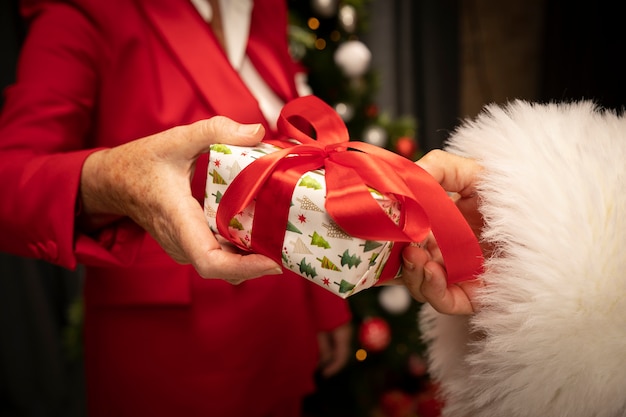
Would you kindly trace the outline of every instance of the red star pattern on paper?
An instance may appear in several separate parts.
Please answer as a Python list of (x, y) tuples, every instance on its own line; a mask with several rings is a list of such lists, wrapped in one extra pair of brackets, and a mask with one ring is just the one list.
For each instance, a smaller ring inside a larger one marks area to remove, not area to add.
[(245, 156), (243, 157), (247, 156), (248, 152), (247, 154), (247, 151), (242, 151), (241, 154), (241, 156)]
[(302, 223), (306, 223), (307, 220), (305, 215), (303, 214), (299, 214), (298, 217), (299, 222)]
[(214, 163), (216, 167), (220, 167), (221, 165), (221, 160), (217, 159), (216, 159)]
[(330, 285), (330, 281), (329, 278), (325, 277), (324, 277), (322, 281), (324, 285), (328, 286)]

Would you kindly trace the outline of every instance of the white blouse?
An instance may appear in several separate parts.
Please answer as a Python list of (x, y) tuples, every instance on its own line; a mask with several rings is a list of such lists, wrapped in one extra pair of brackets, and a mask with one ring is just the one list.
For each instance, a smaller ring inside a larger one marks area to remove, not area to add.
[[(248, 41), (253, 0), (219, 0), (224, 33), (226, 54), (232, 66), (240, 75), (242, 79), (258, 102), (259, 107), (271, 127), (275, 127), (277, 118), (284, 103), (269, 87), (260, 75), (246, 54), (246, 47)], [(208, 0), (190, 0), (204, 19), (210, 23), (213, 15), (212, 9)]]

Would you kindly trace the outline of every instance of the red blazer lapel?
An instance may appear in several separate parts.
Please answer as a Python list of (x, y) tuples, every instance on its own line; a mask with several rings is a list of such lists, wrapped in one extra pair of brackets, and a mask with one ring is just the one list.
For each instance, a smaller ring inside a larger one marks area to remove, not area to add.
[[(181, 70), (187, 73), (191, 82), (195, 84), (199, 92), (200, 99), (209, 107), (212, 113), (226, 116), (243, 123), (252, 123), (265, 121), (257, 102), (230, 64), (213, 33), (189, 1), (163, 0), (151, 0), (137, 2), (172, 56), (180, 63)], [(193, 24), (181, 24), (181, 22), (196, 22)]]

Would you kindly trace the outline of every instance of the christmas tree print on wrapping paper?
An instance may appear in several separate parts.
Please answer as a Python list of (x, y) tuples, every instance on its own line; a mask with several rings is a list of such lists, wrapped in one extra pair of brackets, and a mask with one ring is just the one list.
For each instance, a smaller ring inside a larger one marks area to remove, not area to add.
[(307, 262), (306, 258), (302, 258), (299, 264), (299, 272), (302, 273), (311, 278), (315, 278), (317, 276), (317, 272), (315, 268), (311, 263), (307, 263)]
[[(332, 291), (343, 297), (348, 296), (361, 289), (366, 285), (371, 286), (379, 277), (382, 270), (379, 266), (384, 265), (387, 255), (379, 260), (379, 255), (391, 246), (391, 242), (360, 241), (345, 233), (322, 208), (325, 201), (325, 179), (322, 171), (311, 171), (303, 176), (294, 190), (294, 201), (298, 203), (291, 209), (290, 218), (295, 216), (295, 212), (305, 212), (311, 223), (316, 225), (312, 233), (308, 235), (310, 239), (310, 250), (319, 255), (314, 258), (301, 256), (297, 262), (299, 266), (310, 279), (322, 286), (331, 287)], [(344, 265), (347, 270), (360, 270), (354, 277), (350, 277), (343, 268)], [(370, 190), (375, 197), (382, 200), (383, 196), (374, 190)], [(331, 256), (338, 261), (332, 261)], [(387, 208), (381, 208), (388, 212)], [(317, 186), (322, 183), (322, 187)], [(362, 261), (367, 258), (367, 262)]]
[[(350, 254), (347, 248), (341, 256), (340, 254), (341, 262), (342, 267), (348, 265), (348, 268), (356, 267), (362, 262), (360, 258), (355, 254)], [(335, 284), (339, 287), (338, 291), (342, 294), (347, 293), (353, 290), (357, 285), (353, 283), (342, 279), (339, 283), (335, 282)]]
[(316, 190), (320, 190), (323, 188), (319, 181), (315, 180), (312, 176), (308, 175), (303, 176), (298, 184), (298, 186), (310, 188)]
[(329, 243), (319, 234), (315, 230), (313, 234), (313, 235), (309, 236), (311, 237), (311, 245), (313, 245), (326, 249), (330, 249), (331, 247)]
[(210, 171), (209, 174), (213, 179), (213, 183), (216, 184), (226, 185), (227, 184), (223, 177), (220, 175), (218, 171), (214, 169), (215, 170)]
[(210, 146), (210, 152), (218, 152), (223, 154), (228, 155), (232, 154), (231, 148), (227, 145), (221, 144), (214, 144)]
[[(382, 243), (375, 241), (368, 240), (364, 243), (360, 245), (363, 249), (363, 253), (369, 252), (382, 246)], [(375, 252), (373, 253), (372, 253), (369, 259), (369, 265), (371, 266), (375, 265), (376, 260), (381, 252)]]
[[(387, 260), (392, 243), (363, 240), (347, 235), (324, 210), (326, 187), (324, 171), (320, 169), (304, 173), (294, 187), (291, 206), (286, 224), (282, 254), (283, 266), (297, 274), (326, 288), (342, 297), (346, 297), (375, 284)], [(215, 217), (218, 205), (230, 182), (244, 168), (255, 160), (278, 149), (272, 145), (262, 143), (256, 147), (250, 148), (227, 145), (213, 145), (211, 149), (205, 198), (205, 215), (213, 231), (216, 232)], [(252, 204), (234, 217), (229, 230), (232, 236), (248, 247), (251, 241), (252, 217), (254, 213), (254, 201)], [(396, 223), (399, 216), (399, 209), (396, 203), (387, 199), (375, 190), (370, 189), (372, 196), (378, 201), (382, 208)]]
[(341, 272), (341, 269), (325, 256), (321, 259), (320, 258), (316, 258), (321, 264), (321, 268), (328, 269), (334, 271)]
[(354, 254), (350, 254), (348, 249), (347, 248), (341, 256), (340, 254), (341, 261), (341, 265), (343, 266), (347, 265), (349, 268), (356, 267), (362, 262), (361, 258), (355, 253)]
[(321, 209), (306, 196), (302, 197), (304, 198), (299, 198), (296, 200), (300, 203), (300, 207), (304, 210), (316, 211), (324, 214), (324, 210)]

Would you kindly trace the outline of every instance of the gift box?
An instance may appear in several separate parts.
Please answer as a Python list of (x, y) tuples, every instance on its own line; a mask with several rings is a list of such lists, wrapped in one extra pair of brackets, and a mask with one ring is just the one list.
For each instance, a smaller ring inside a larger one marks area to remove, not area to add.
[[(210, 152), (204, 206), (205, 216), (212, 230), (242, 249), (268, 256), (283, 266), (284, 272), (307, 279), (344, 298), (396, 276), (401, 268), (401, 249), (411, 242), (420, 242), (433, 230), (443, 254), (459, 257), (458, 232), (442, 225), (461, 226), (466, 235), (469, 229), (447, 195), (431, 177), (410, 161), (391, 152), (362, 142), (350, 141), (344, 123), (332, 108), (313, 96), (307, 96), (286, 104), (278, 121), (278, 127), (283, 136), (276, 140), (266, 140), (254, 147), (242, 147), (225, 144), (212, 145)], [(466, 279), (477, 273), (476, 262), (471, 262), (471, 271), (465, 265), (457, 272), (455, 259), (448, 271), (454, 280)], [(473, 234), (474, 252), (478, 246)]]
[[(275, 230), (276, 234), (284, 233), (281, 255), (281, 260), (283, 267), (326, 288), (340, 296), (345, 297), (376, 284), (394, 246), (394, 242), (359, 239), (348, 234), (331, 218), (325, 209), (326, 187), (324, 169), (305, 172), (298, 180), (290, 200), (288, 217), (283, 230)], [(262, 156), (277, 152), (280, 148), (272, 144), (262, 143), (252, 148), (220, 144), (211, 146), (204, 210), (210, 226), (215, 233), (219, 233), (216, 221), (218, 206), (231, 181), (246, 167)], [(256, 203), (253, 201), (229, 221), (230, 238), (236, 239), (246, 249), (252, 251), (252, 230)], [(374, 189), (370, 189), (371, 196), (395, 224), (399, 222), (401, 212), (398, 201), (391, 200)], [(397, 264), (391, 274), (398, 273)]]

